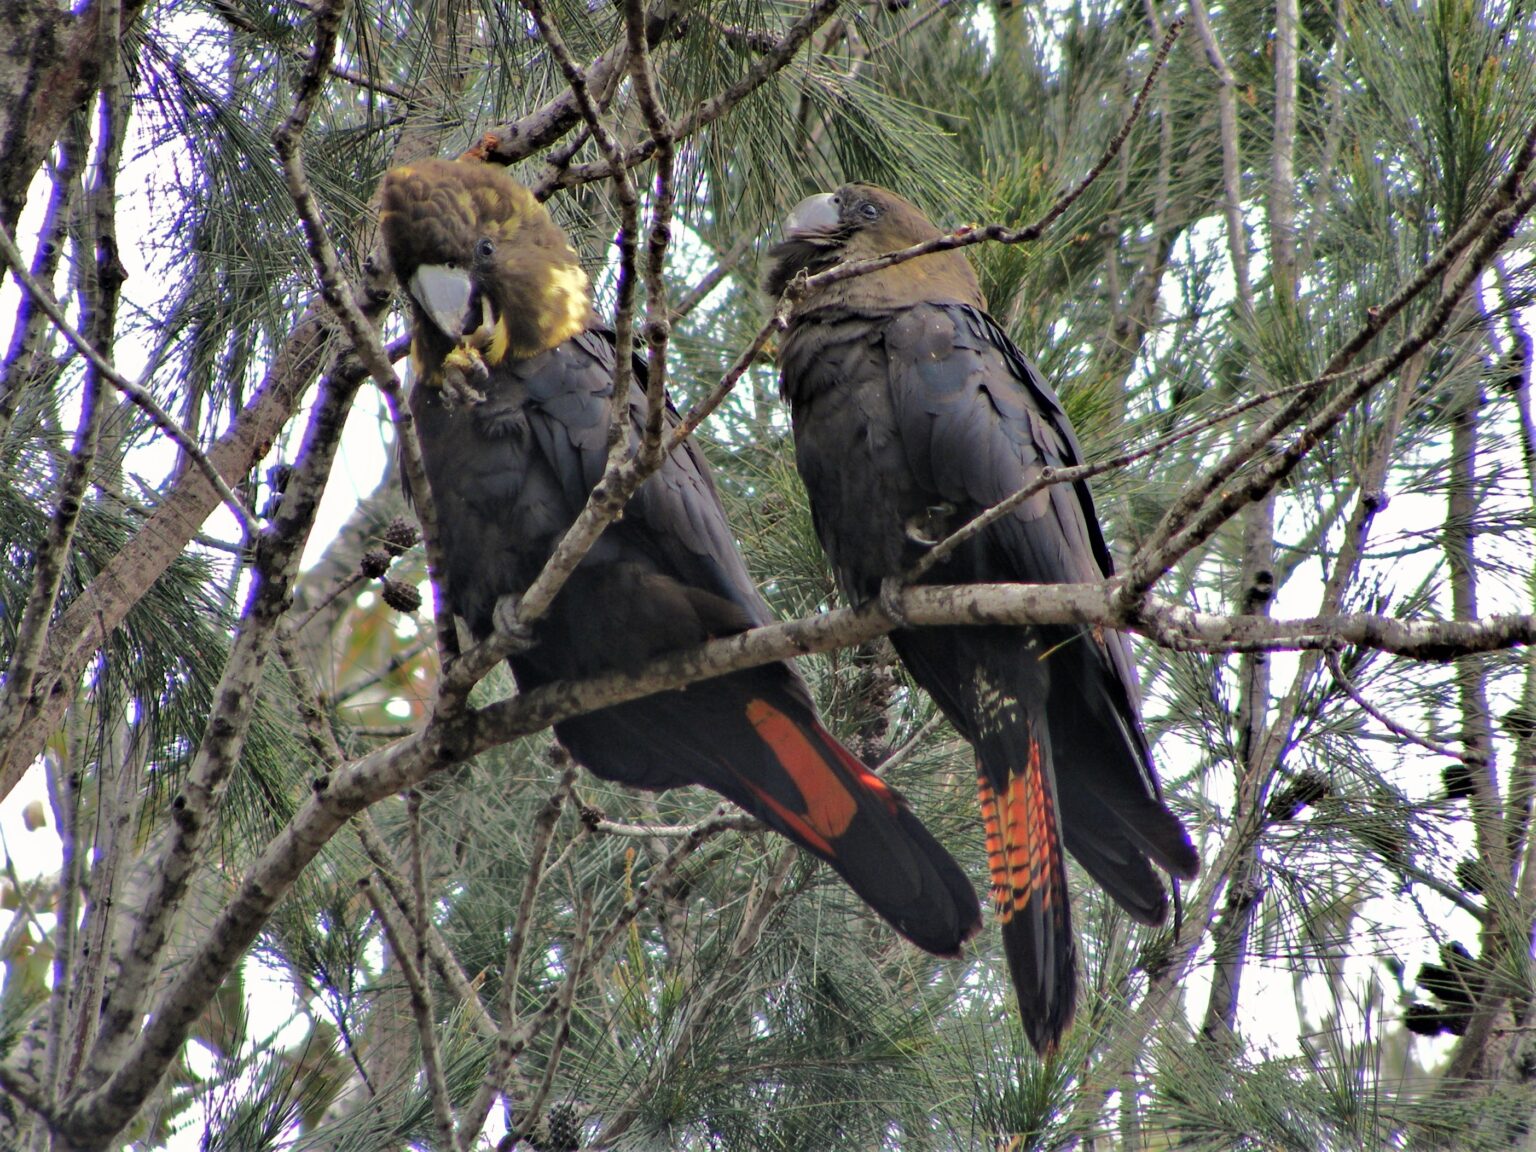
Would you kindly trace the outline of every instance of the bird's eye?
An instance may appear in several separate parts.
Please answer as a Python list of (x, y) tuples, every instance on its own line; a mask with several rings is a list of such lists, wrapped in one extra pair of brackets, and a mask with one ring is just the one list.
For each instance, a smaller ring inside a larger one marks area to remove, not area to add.
[(876, 205), (870, 202), (866, 202), (859, 207), (860, 215), (867, 221), (874, 221), (880, 214), (879, 209)]
[(495, 248), (493, 241), (488, 238), (481, 238), (476, 245), (476, 256), (482, 259), (486, 259), (493, 255)]

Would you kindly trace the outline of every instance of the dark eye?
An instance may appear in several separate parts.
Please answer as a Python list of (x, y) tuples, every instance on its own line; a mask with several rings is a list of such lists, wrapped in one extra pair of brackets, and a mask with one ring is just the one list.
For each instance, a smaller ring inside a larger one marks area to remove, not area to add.
[(860, 216), (867, 221), (873, 221), (878, 218), (880, 212), (878, 207), (874, 204), (870, 202), (866, 202), (859, 206)]
[(476, 245), (476, 256), (482, 259), (486, 259), (492, 256), (495, 250), (495, 246), (492, 240), (488, 238), (481, 238)]

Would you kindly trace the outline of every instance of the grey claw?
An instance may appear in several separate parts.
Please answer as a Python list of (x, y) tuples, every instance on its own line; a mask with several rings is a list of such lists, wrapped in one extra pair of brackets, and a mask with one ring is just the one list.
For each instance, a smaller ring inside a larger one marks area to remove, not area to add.
[(883, 612), (900, 627), (911, 627), (901, 606), (901, 594), (905, 586), (899, 577), (887, 577), (882, 580), (878, 598)]

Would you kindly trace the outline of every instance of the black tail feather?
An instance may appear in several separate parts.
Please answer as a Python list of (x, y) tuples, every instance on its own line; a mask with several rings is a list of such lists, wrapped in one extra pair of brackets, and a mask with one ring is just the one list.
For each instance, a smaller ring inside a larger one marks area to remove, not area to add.
[(578, 760), (598, 775), (650, 789), (700, 783), (731, 800), (833, 867), (865, 903), (914, 944), (939, 956), (956, 956), (982, 925), (979, 899), (961, 867), (895, 793), (828, 733), (795, 689), (799, 687), (782, 665), (771, 665), (692, 685), (686, 692), (663, 693), (561, 723), (556, 730)]

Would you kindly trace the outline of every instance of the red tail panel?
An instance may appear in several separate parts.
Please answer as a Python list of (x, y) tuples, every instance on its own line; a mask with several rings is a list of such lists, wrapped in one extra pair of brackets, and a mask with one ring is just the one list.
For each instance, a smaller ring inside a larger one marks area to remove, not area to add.
[(814, 829), (823, 843), (835, 840), (846, 832), (858, 811), (858, 802), (841, 779), (833, 772), (824, 754), (818, 751), (793, 720), (765, 700), (753, 699), (747, 704), (747, 716), (759, 735), (769, 746), (804, 798), (806, 806), (804, 821)]

